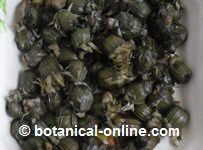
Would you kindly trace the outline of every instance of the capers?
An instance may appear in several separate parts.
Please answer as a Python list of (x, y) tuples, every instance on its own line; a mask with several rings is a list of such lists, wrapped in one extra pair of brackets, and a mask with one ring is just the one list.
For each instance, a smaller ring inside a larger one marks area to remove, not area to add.
[(47, 141), (49, 140), (46, 140), (40, 137), (30, 137), (32, 138), (27, 138), (29, 139), (24, 142), (22, 148), (23, 146), (23, 150), (28, 150), (26, 149), (35, 150), (49, 150), (51, 146), (52, 149), (53, 145), (49, 142)]
[(120, 72), (114, 68), (105, 68), (100, 71), (99, 70), (98, 78), (100, 86), (101, 86), (108, 89), (117, 88), (119, 88), (132, 81), (136, 78), (134, 77), (129, 75), (129, 76), (124, 73)]
[(154, 90), (152, 94), (148, 97), (147, 103), (152, 107), (156, 107), (159, 111), (164, 112), (168, 111), (172, 106), (174, 102), (173, 96), (174, 92), (175, 91), (171, 88), (167, 88), (163, 86), (165, 85), (157, 85), (157, 86)]
[(143, 137), (139, 137), (136, 142), (138, 143), (136, 144), (138, 144), (140, 149), (143, 150), (153, 150), (160, 141), (160, 137), (158, 136), (141, 136)]
[(139, 18), (137, 18), (130, 14), (125, 12), (121, 12), (117, 17), (119, 22), (122, 34), (126, 39), (131, 39), (140, 35), (144, 34), (144, 28), (142, 24), (142, 23)]
[(143, 105), (137, 106), (136, 105), (135, 109), (134, 113), (136, 117), (143, 121), (145, 121), (151, 118), (152, 109), (146, 105), (145, 104), (141, 104)]
[(38, 69), (40, 74), (43, 78), (46, 77), (51, 74), (60, 72), (60, 69), (59, 64), (55, 58), (51, 56), (48, 56), (44, 58), (41, 62)]
[(44, 0), (31, 0), (31, 3), (34, 5), (38, 6), (43, 4)]
[(15, 40), (17, 45), (20, 51), (21, 50), (23, 52), (29, 51), (33, 45), (35, 41), (35, 37), (32, 33), (32, 32), (28, 30), (25, 26), (22, 26), (18, 28), (16, 32), (16, 36)]
[(57, 93), (52, 93), (47, 96), (47, 99), (46, 104), (49, 110), (52, 111), (56, 111), (56, 109), (60, 107), (62, 103), (62, 96), (60, 92), (55, 92)]
[(151, 9), (150, 6), (146, 0), (141, 0), (143, 1), (137, 0), (125, 0), (124, 3), (127, 3), (125, 4), (129, 5), (130, 11), (132, 11), (133, 14), (138, 16), (142, 18), (144, 18), (149, 17), (147, 16), (151, 13)]
[(82, 14), (84, 12), (85, 6), (87, 2), (82, 0), (68, 0), (68, 3), (67, 3), (71, 10), (71, 12), (75, 13), (76, 14)]
[(11, 122), (10, 131), (11, 135), (16, 139), (19, 144), (23, 144), (23, 141), (27, 139), (27, 137), (25, 137), (20, 134), (19, 133), (19, 128), (23, 125), (28, 125), (29, 127), (29, 122), (25, 120), (15, 119)]
[(71, 30), (75, 29), (76, 26), (78, 22), (78, 18), (77, 15), (71, 13), (71, 12), (64, 9), (65, 10), (62, 10), (56, 13), (55, 18), (55, 26), (56, 24), (57, 28), (61, 28), (64, 32), (73, 31)]
[(103, 43), (104, 47), (108, 54), (110, 54), (114, 52), (118, 47), (125, 43), (125, 41), (121, 38), (117, 36), (113, 35), (111, 35), (105, 39)]
[(162, 114), (157, 111), (155, 112), (153, 112), (152, 117), (152, 118), (148, 120), (146, 126), (147, 124), (147, 128), (151, 130), (152, 129), (157, 128), (161, 129), (159, 128), (163, 127), (163, 118)]
[(12, 102), (7, 102), (7, 112), (10, 116), (16, 118), (24, 116), (23, 115), (23, 108), (20, 102), (14, 102), (16, 101)]
[(51, 6), (57, 9), (61, 9), (65, 7), (66, 5), (67, 0), (49, 0), (45, 1), (45, 4), (50, 7)]
[(189, 121), (189, 117), (190, 119), (188, 112), (186, 111), (182, 108), (178, 106), (176, 106), (172, 108), (171, 109), (168, 113), (167, 116), (167, 120), (169, 124), (172, 124), (170, 125), (174, 128), (181, 128), (185, 127), (188, 123)]
[(83, 128), (90, 128), (94, 127), (95, 124), (99, 124), (99, 120), (95, 117), (89, 115), (84, 118), (80, 118), (78, 121), (79, 126)]
[(129, 101), (133, 101), (131, 102), (137, 105), (140, 104), (145, 104), (145, 100), (148, 95), (152, 92), (152, 85), (154, 85), (150, 82), (145, 82), (141, 83), (132, 83), (127, 87), (125, 95), (125, 100)]
[(121, 116), (117, 116), (113, 119), (113, 123), (114, 123), (116, 127), (120, 127), (125, 124), (126, 125), (127, 125), (132, 128), (137, 128), (138, 130), (141, 126), (141, 122), (135, 119), (128, 118), (124, 118)]
[(29, 96), (33, 94), (36, 94), (38, 90), (36, 82), (37, 81), (37, 77), (35, 73), (31, 70), (27, 70), (25, 71), (20, 73), (18, 85), (18, 89), (23, 93), (23, 95), (27, 96), (25, 95)]
[(186, 83), (190, 80), (192, 76), (192, 72), (191, 70), (185, 63), (180, 56), (175, 56), (171, 58), (170, 61), (170, 71), (172, 75), (172, 76), (177, 83)]
[[(76, 135), (76, 128), (83, 128), (87, 130), (97, 125), (99, 131), (105, 128), (121, 128), (125, 125), (130, 128), (140, 129), (144, 127), (149, 135), (154, 128), (160, 129), (164, 127), (182, 129), (189, 123), (190, 115), (185, 109), (179, 106), (174, 95), (174, 87), (180, 84), (185, 84), (189, 82), (193, 74), (191, 69), (180, 55), (179, 48), (186, 42), (188, 35), (187, 28), (183, 25), (181, 20), (184, 15), (184, 8), (181, 0), (31, 0), (24, 2), (25, 10), (24, 15), (18, 23), (16, 30), (15, 40), (18, 48), (21, 52), (20, 57), (24, 67), (19, 76), (17, 88), (11, 91), (6, 98), (6, 110), (9, 116), (14, 119), (11, 125), (11, 134), (23, 150), (153, 150), (160, 141), (160, 136), (114, 137), (98, 133), (97, 137), (88, 137), (93, 134), (88, 132), (85, 137), (68, 137), (60, 133), (70, 127)], [(33, 135), (36, 125), (41, 129), (57, 127), (59, 131), (60, 137), (54, 137), (53, 135), (36, 137)], [(31, 127), (31, 133), (28, 137), (24, 137), (19, 134), (18, 129), (21, 125), (27, 125)], [(179, 137), (175, 137), (175, 144)]]
[(23, 100), (23, 105), (22, 103), (25, 113), (26, 113), (33, 117), (34, 118), (39, 119), (47, 112), (45, 104), (42, 100), (43, 99), (37, 98), (33, 98), (35, 99), (27, 99)]
[(35, 67), (40, 63), (43, 58), (44, 57), (46, 56), (46, 52), (44, 50), (37, 48), (33, 48), (33, 49), (26, 53), (22, 56), (22, 60), (24, 64), (30, 67)]
[(56, 125), (58, 128), (62, 128), (66, 129), (64, 128), (69, 128), (73, 127), (78, 124), (78, 122), (77, 118), (74, 114), (74, 113), (68, 110), (67, 107), (62, 108), (58, 113), (57, 116), (58, 116), (56, 120)]
[(78, 60), (79, 61), (71, 61), (68, 66), (68, 71), (70, 75), (71, 80), (75, 82), (79, 82), (83, 81), (86, 77), (87, 73), (87, 69), (83, 62)]
[(65, 66), (69, 66), (67, 65), (71, 62), (70, 61), (78, 60), (78, 58), (76, 54), (76, 52), (75, 54), (72, 50), (68, 49), (62, 49), (60, 52), (59, 58), (58, 58), (60, 63)]
[(60, 141), (62, 142), (59, 143), (59, 147), (63, 150), (79, 150), (79, 145), (77, 141), (72, 138), (66, 138)]
[(113, 62), (117, 67), (122, 69), (122, 71), (125, 71), (129, 69), (132, 55), (132, 51), (133, 51), (135, 46), (134, 43), (126, 42), (121, 38), (114, 35), (110, 35), (109, 37), (104, 40), (103, 44), (105, 49), (108, 56)]
[(155, 66), (157, 59), (157, 54), (155, 50), (154, 49), (150, 50), (152, 49), (148, 49), (144, 47), (140, 47), (137, 58), (135, 66), (138, 72), (146, 72), (152, 69), (153, 66)]
[(172, 51), (172, 52), (176, 50), (176, 49), (184, 44), (187, 39), (188, 35), (188, 32), (185, 26), (179, 23), (183, 15), (183, 9), (182, 4), (181, 2), (177, 2), (175, 5), (175, 2), (171, 3), (165, 2), (167, 3), (162, 3), (158, 8), (158, 13), (155, 13), (153, 14), (151, 19), (150, 20), (154, 22), (151, 27), (152, 27), (150, 31), (152, 36), (158, 40), (161, 44), (162, 47), (170, 52)]
[(28, 27), (32, 29), (32, 28), (36, 28), (38, 24), (39, 20), (40, 11), (36, 8), (34, 7), (29, 7), (25, 9), (24, 24), (28, 26)]
[(97, 138), (93, 137), (92, 137), (88, 139), (88, 143), (84, 143), (83, 148), (82, 150), (87, 150), (85, 149), (91, 150), (98, 149), (102, 149), (100, 148), (102, 144)]
[(92, 41), (91, 40), (90, 30), (89, 28), (86, 28), (82, 29), (78, 29), (73, 33), (72, 34), (72, 42), (74, 47), (76, 48), (80, 48), (88, 51), (88, 42)]
[(60, 66), (57, 60), (52, 56), (48, 56), (44, 58), (39, 65), (38, 70), (40, 75), (42, 79), (41, 79), (39, 84), (40, 84), (42, 92), (49, 93), (47, 94), (54, 93), (61, 88), (59, 87), (64, 87), (65, 85), (64, 77), (62, 75)]
[(13, 92), (12, 90), (6, 98), (6, 110), (9, 115), (14, 118), (18, 118), (23, 116), (24, 112), (23, 114), (22, 99), (23, 101), (22, 96), (22, 95), (20, 91), (18, 90), (13, 90)]
[(86, 112), (90, 110), (93, 103), (93, 96), (90, 88), (84, 85), (77, 85), (73, 87), (70, 92), (70, 99), (72, 102), (75, 110), (79, 112)]
[(45, 28), (42, 32), (42, 36), (44, 40), (47, 44), (50, 44), (57, 43), (60, 37), (59, 33), (53, 28), (47, 27), (49, 28)]

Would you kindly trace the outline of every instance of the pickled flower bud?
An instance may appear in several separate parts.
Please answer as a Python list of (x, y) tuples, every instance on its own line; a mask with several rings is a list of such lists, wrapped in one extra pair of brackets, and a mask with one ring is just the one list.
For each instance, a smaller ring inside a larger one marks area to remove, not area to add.
[(35, 82), (37, 81), (37, 77), (35, 73), (31, 70), (27, 70), (25, 71), (20, 73), (18, 85), (18, 89), (22, 92), (22, 94), (28, 97), (31, 96), (31, 97), (38, 92), (38, 87), (36, 83)]
[(67, 137), (63, 139), (62, 139), (59, 144), (58, 146), (63, 150), (79, 150), (79, 144), (76, 140), (71, 137)]
[(41, 76), (41, 77), (45, 78), (49, 75), (60, 72), (60, 67), (58, 61), (52, 56), (48, 56), (44, 58), (41, 62), (38, 69)]
[(141, 150), (153, 150), (160, 141), (160, 137), (158, 136), (142, 136), (140, 137), (136, 140), (137, 144)]
[(95, 117), (90, 115), (88, 115), (84, 118), (80, 118), (78, 122), (79, 122), (80, 129), (81, 128), (86, 128), (86, 129), (90, 128), (94, 128), (94, 126), (99, 124), (99, 120)]
[(166, 25), (169, 25), (176, 21), (180, 21), (178, 20), (182, 17), (183, 13), (183, 9), (182, 4), (178, 2), (173, 2), (175, 3), (162, 3), (162, 5), (160, 6), (158, 14), (161, 16), (164, 21)]
[(127, 87), (126, 92), (124, 98), (124, 99), (133, 103), (137, 105), (141, 104), (145, 104), (146, 97), (152, 92), (153, 84), (154, 83), (150, 82), (146, 81), (147, 82), (135, 83), (137, 82), (133, 83), (132, 83)]
[(112, 35), (111, 35), (105, 39), (103, 43), (105, 49), (108, 57), (110, 58), (119, 70), (121, 70), (121, 72), (128, 73), (131, 66), (130, 65), (133, 51), (135, 47), (134, 43), (129, 42), (125, 42), (122, 38)]
[(168, 88), (161, 86), (157, 86), (153, 92), (148, 98), (147, 102), (150, 106), (155, 107), (161, 112), (165, 112), (169, 110), (172, 107), (173, 103), (173, 96), (174, 92), (172, 88)]
[(83, 14), (84, 12), (84, 11), (87, 1), (81, 0), (68, 0), (67, 3), (68, 6), (71, 11), (72, 12), (76, 14)]
[(45, 5), (49, 6), (50, 8), (50, 6), (56, 8), (57, 9), (61, 9), (65, 7), (66, 5), (67, 0), (46, 0), (45, 3)]
[(15, 139), (20, 145), (24, 143), (24, 142), (27, 138), (28, 137), (22, 136), (19, 132), (19, 128), (23, 125), (28, 125), (28, 127), (30, 123), (28, 121), (20, 119), (14, 119), (11, 123), (10, 130), (10, 134), (11, 132), (12, 137), (16, 138)]
[(61, 64), (65, 66), (69, 66), (67, 65), (71, 62), (69, 61), (72, 61), (78, 60), (78, 58), (76, 54), (76, 52), (75, 54), (72, 50), (68, 49), (62, 49), (60, 52), (58, 59)]
[(40, 6), (43, 5), (44, 1), (45, 0), (31, 0), (32, 5)]
[(104, 40), (103, 45), (107, 53), (107, 54), (111, 54), (115, 52), (113, 51), (116, 51), (116, 49), (123, 45), (125, 42), (122, 38), (119, 37), (114, 35), (111, 35)]
[(129, 39), (130, 39), (134, 38), (143, 34), (142, 32), (144, 32), (144, 28), (141, 21), (137, 18), (130, 14), (125, 12), (121, 12), (118, 16), (117, 19), (118, 17), (120, 28), (121, 28), (121, 32), (124, 37), (124, 38)]
[(67, 74), (70, 78), (70, 80), (76, 82), (80, 82), (84, 80), (85, 80), (87, 73), (88, 72), (86, 67), (82, 61), (76, 60), (78, 61), (71, 61), (69, 65), (68, 64), (68, 69)]
[[(188, 32), (185, 26), (184, 26), (180, 24), (174, 24), (170, 27), (169, 32), (165, 33), (166, 35), (166, 37), (162, 40), (165, 40), (161, 42), (163, 42), (163, 46), (166, 48), (170, 49), (174, 51), (177, 48), (183, 45), (187, 39), (188, 37)], [(168, 40), (168, 44), (167, 42)]]
[(134, 142), (129, 142), (126, 148), (129, 150), (137, 150), (136, 145)]
[(9, 95), (6, 98), (6, 110), (8, 114), (9, 115), (14, 118), (18, 118), (23, 116), (24, 112), (23, 111), (22, 103), (23, 97), (20, 91), (18, 90), (12, 90), (14, 91), (10, 91)]
[(39, 23), (40, 21), (40, 27), (44, 28), (44, 27), (52, 22), (54, 18), (55, 14), (55, 10), (53, 8), (49, 7), (42, 7), (41, 10), (40, 19)]
[(40, 13), (39, 9), (38, 9), (34, 7), (27, 7), (25, 10), (24, 23), (28, 28), (33, 29), (31, 28), (36, 28), (38, 24), (39, 21), (39, 17)]
[(113, 149), (113, 148), (117, 143), (117, 138), (112, 136), (106, 136), (103, 134), (98, 134), (97, 137), (100, 141), (111, 149)]
[(65, 128), (63, 129), (68, 128), (72, 128), (76, 125), (78, 124), (78, 120), (76, 116), (75, 117), (74, 113), (67, 109), (67, 107), (64, 107), (58, 111), (56, 119), (56, 126), (59, 128)]
[(173, 56), (170, 60), (170, 72), (173, 78), (177, 83), (181, 83), (183, 84), (189, 82), (192, 76), (192, 72), (191, 70), (183, 60), (180, 56)]
[(168, 66), (165, 64), (159, 64), (159, 63), (155, 65), (152, 70), (152, 75), (154, 79), (155, 77), (155, 79), (168, 85), (172, 84), (171, 85), (174, 83), (170, 74)]
[(50, 111), (56, 111), (56, 109), (60, 107), (62, 103), (62, 97), (60, 93), (58, 92), (54, 93), (52, 93), (48, 95), (47, 99), (48, 99), (46, 103), (47, 106)]
[(64, 87), (65, 85), (64, 77), (62, 76), (61, 72), (61, 68), (58, 62), (55, 57), (51, 56), (48, 56), (44, 58), (39, 65), (38, 70), (41, 77), (39, 83), (41, 87), (42, 92), (44, 93), (44, 92), (49, 94), (51, 93), (55, 93), (58, 89), (59, 91), (60, 87)]
[(45, 43), (50, 44), (57, 43), (60, 38), (60, 34), (53, 28), (47, 27), (49, 28), (45, 28), (42, 32), (42, 36), (45, 42)]
[(137, 55), (138, 55), (137, 59), (135, 61), (135, 66), (139, 73), (140, 72), (146, 72), (152, 69), (156, 63), (157, 61), (157, 54), (155, 50), (153, 49), (154, 50), (143, 48), (145, 47), (141, 47), (139, 50)]
[[(151, 35), (160, 43), (161, 43), (162, 48), (166, 50), (165, 51), (169, 52), (173, 52), (177, 50), (176, 49), (184, 44), (188, 37), (188, 32), (185, 26), (180, 24), (176, 22), (174, 23), (170, 23), (170, 24), (167, 22), (171, 22), (170, 19), (164, 20), (162, 18), (156, 17), (155, 18), (151, 18), (154, 23), (152, 24), (151, 29)], [(168, 23), (168, 25), (165, 24)]]
[(84, 113), (90, 110), (94, 100), (93, 97), (91, 90), (92, 89), (88, 89), (90, 88), (84, 85), (77, 85), (75, 86), (71, 89), (69, 94), (69, 98), (72, 102), (75, 110), (78, 112)]
[(151, 12), (152, 11), (149, 4), (148, 5), (148, 1), (144, 0), (124, 0), (124, 3), (126, 3), (130, 9), (130, 10), (133, 14), (138, 16), (142, 18), (147, 18)]
[(22, 104), (24, 109), (25, 113), (27, 113), (31, 116), (37, 119), (40, 119), (47, 111), (46, 106), (42, 99), (38, 98), (33, 98), (35, 99), (24, 99)]
[(152, 115), (152, 118), (147, 121), (147, 125), (146, 123), (148, 129), (158, 128), (159, 130), (162, 126), (163, 118), (161, 114), (160, 113), (156, 111), (156, 113), (155, 111)]
[(23, 63), (29, 67), (36, 67), (46, 55), (47, 55), (45, 51), (41, 49), (34, 48), (28, 52), (24, 54), (23, 53), (22, 59)]
[(78, 24), (78, 16), (74, 14), (69, 11), (64, 9), (65, 10), (60, 10), (60, 11), (56, 13), (55, 18), (55, 26), (60, 29), (61, 28), (64, 32), (68, 32), (73, 30), (75, 29), (77, 24)]
[(139, 105), (135, 107), (134, 113), (136, 117), (142, 121), (145, 121), (151, 118), (152, 113), (152, 109), (146, 105), (144, 104), (140, 105)]
[(167, 115), (167, 117), (166, 117), (169, 124), (174, 128), (182, 128), (186, 126), (189, 122), (189, 117), (190, 119), (188, 112), (182, 108), (178, 106), (174, 106), (176, 107), (171, 108)]
[(100, 138), (96, 137), (91, 137), (88, 139), (88, 143), (84, 143), (83, 148), (82, 150), (96, 150), (94, 149), (103, 150), (116, 150), (116, 146), (114, 144), (113, 146), (114, 140), (112, 137), (108, 138), (110, 139), (106, 138), (107, 139), (106, 141), (108, 141), (110, 142), (108, 143), (113, 143), (111, 144), (113, 145), (107, 144), (108, 142), (102, 142), (106, 140), (105, 139), (104, 137), (103, 140), (101, 137)]
[[(82, 150), (86, 150), (89, 149), (87, 150), (101, 149), (102, 142), (98, 139), (95, 137), (90, 137), (89, 139), (88, 137), (88, 142), (84, 143), (82, 147)], [(106, 150), (105, 148), (104, 150)]]
[(112, 123), (111, 122), (113, 118), (114, 120), (115, 116), (117, 116), (121, 111), (121, 107), (122, 107), (118, 100), (113, 96), (111, 92), (105, 92), (103, 95), (102, 99), (103, 109), (105, 113), (105, 115), (108, 121), (108, 125), (112, 127)]
[(21, 26), (20, 28), (19, 26), (16, 32), (15, 40), (20, 51), (21, 50), (22, 52), (26, 52), (29, 51), (34, 43), (35, 39), (35, 38), (31, 31), (28, 30), (25, 26)]
[(113, 118), (112, 123), (113, 121), (113, 125), (114, 123), (116, 127), (122, 127), (122, 125), (128, 125), (130, 129), (131, 128), (134, 128), (139, 129), (141, 126), (141, 122), (138, 120), (132, 118), (128, 118), (120, 116), (115, 116), (115, 118)]
[(91, 39), (90, 30), (89, 28), (86, 28), (82, 29), (78, 29), (73, 33), (72, 33), (71, 37), (72, 37), (71, 41), (72, 39), (72, 43), (74, 47), (75, 48), (80, 48), (84, 49), (82, 48), (86, 49), (85, 46), (86, 48), (89, 41), (90, 43)]
[(7, 100), (7, 107), (6, 105), (7, 112), (11, 117), (16, 118), (22, 117), (24, 113), (23, 110), (22, 104), (19, 102), (15, 101), (9, 102)]
[(120, 72), (114, 68), (112, 68), (108, 67), (110, 68), (105, 68), (100, 71), (99, 70), (98, 77), (98, 81), (101, 87), (103, 87), (109, 89), (117, 88), (121, 87), (130, 82), (134, 80), (136, 78), (132, 76), (128, 76), (128, 75), (121, 72)]
[(99, 72), (103, 67), (103, 64), (101, 62), (97, 62), (95, 63), (94, 63), (90, 69), (90, 72), (95, 73)]
[(23, 150), (28, 150), (26, 149), (33, 150), (48, 150), (52, 149), (52, 145), (49, 141), (44, 139), (45, 138), (39, 137), (31, 137), (29, 138), (24, 142), (22, 146)]

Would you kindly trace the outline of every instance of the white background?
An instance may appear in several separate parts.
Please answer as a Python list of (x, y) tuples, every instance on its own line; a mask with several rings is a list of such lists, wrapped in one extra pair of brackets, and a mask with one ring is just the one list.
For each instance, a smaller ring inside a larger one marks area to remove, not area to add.
[[(184, 135), (184, 145), (176, 149), (181, 150), (202, 150), (203, 144), (203, 0), (185, 0), (185, 4), (187, 8), (187, 17), (185, 18), (185, 22), (189, 30), (189, 38), (187, 43), (184, 49), (184, 53), (189, 65), (192, 67), (194, 74), (193, 80), (188, 85), (181, 88), (181, 98), (184, 102), (184, 106), (190, 111), (191, 115), (191, 119), (190, 126), (185, 130)], [(7, 0), (7, 13), (6, 20), (8, 27), (6, 31), (0, 34), (0, 150), (19, 150), (17, 145), (11, 137), (9, 133), (10, 122), (10, 118), (6, 115), (5, 110), (5, 102), (4, 98), (7, 93), (10, 89), (14, 89), (16, 86), (18, 73), (20, 69), (20, 65), (18, 59), (18, 51), (15, 45), (14, 41), (14, 37), (12, 28), (13, 20), (15, 12), (15, 8), (20, 0)], [(166, 137), (158, 146), (155, 150), (175, 150), (168, 142)]]

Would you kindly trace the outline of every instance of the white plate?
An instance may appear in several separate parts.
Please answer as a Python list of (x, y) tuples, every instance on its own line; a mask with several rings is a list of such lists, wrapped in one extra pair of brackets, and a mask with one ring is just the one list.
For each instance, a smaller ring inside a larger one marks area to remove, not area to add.
[[(187, 85), (181, 88), (181, 98), (184, 102), (184, 106), (188, 109), (191, 115), (191, 119), (190, 126), (185, 130), (184, 135), (184, 142), (182, 146), (178, 148), (171, 147), (166, 137), (159, 145), (155, 150), (202, 150), (203, 142), (203, 78), (203, 0), (184, 0), (187, 10), (187, 15), (185, 19), (185, 23), (189, 31), (189, 38), (185, 46), (184, 51), (185, 57), (188, 63), (192, 67), (194, 74), (194, 76), (191, 82)], [(14, 89), (16, 86), (18, 73), (21, 68), (18, 59), (18, 51), (14, 42), (14, 37), (12, 29), (12, 24), (15, 13), (15, 9), (20, 0), (7, 0), (7, 13), (6, 20), (8, 27), (6, 31), (0, 34), (0, 150), (19, 150), (18, 146), (9, 133), (9, 128), (10, 118), (6, 115), (5, 110), (5, 102), (4, 98), (10, 89)]]

